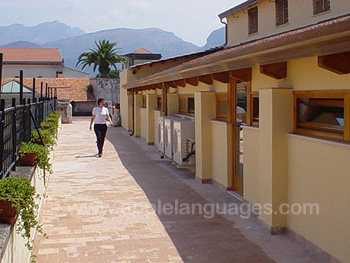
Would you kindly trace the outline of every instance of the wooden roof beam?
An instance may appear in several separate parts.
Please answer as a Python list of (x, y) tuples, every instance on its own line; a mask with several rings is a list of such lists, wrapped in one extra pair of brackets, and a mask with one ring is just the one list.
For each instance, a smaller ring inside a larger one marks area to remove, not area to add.
[(234, 70), (230, 72), (232, 75), (234, 77), (242, 81), (247, 82), (248, 82), (252, 80), (252, 68), (243, 68), (245, 69)]
[(155, 85), (156, 89), (162, 89), (163, 87), (164, 86), (160, 83), (156, 84)]
[(213, 83), (213, 74), (209, 74), (207, 75), (199, 76), (199, 81), (204, 83), (208, 85), (212, 85)]
[(346, 74), (350, 73), (350, 52), (344, 52), (335, 54), (330, 55), (320, 56), (318, 58), (318, 66), (322, 68), (330, 71), (340, 75)]
[(165, 85), (169, 86), (167, 87), (177, 88), (177, 86), (174, 81), (168, 81), (170, 82), (166, 82)]
[(185, 81), (186, 83), (191, 85), (194, 86), (198, 86), (199, 82), (199, 78), (197, 77), (193, 77), (189, 78), (186, 78)]
[(213, 74), (213, 79), (220, 82), (225, 83), (229, 83), (229, 72), (219, 72), (221, 73), (217, 73)]
[(287, 77), (287, 62), (285, 61), (286, 62), (282, 62), (265, 65), (261, 65), (260, 68), (260, 73), (261, 73), (267, 76), (277, 79), (283, 79)]
[(173, 82), (178, 86), (185, 87), (186, 86), (186, 82), (185, 79), (179, 79), (181, 80), (177, 80)]

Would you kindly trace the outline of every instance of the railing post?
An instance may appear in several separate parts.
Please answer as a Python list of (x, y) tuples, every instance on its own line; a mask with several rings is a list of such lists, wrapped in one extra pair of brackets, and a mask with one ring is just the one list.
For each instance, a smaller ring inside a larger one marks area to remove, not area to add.
[[(12, 161), (14, 164), (17, 160), (17, 126), (16, 128), (17, 120), (16, 104), (16, 100), (14, 97), (12, 100), (12, 107), (14, 108), (13, 112), (12, 121)], [(13, 165), (13, 171), (15, 171), (16, 167), (16, 165)]]
[(19, 100), (20, 104), (23, 104), (23, 70), (20, 70), (20, 98)]
[(4, 120), (5, 114), (4, 116), (5, 105), (5, 101), (6, 100), (2, 99), (0, 101), (0, 114), (1, 112), (0, 121), (0, 177), (1, 179), (4, 175), (4, 165), (3, 161), (4, 155), (4, 140), (3, 142), (4, 136)]
[[(3, 55), (4, 54), (0, 53), (0, 88), (2, 85), (2, 69), (3, 59)], [(1, 92), (0, 94), (0, 99), (1, 97)]]
[(40, 85), (40, 99), (44, 98), (43, 97), (43, 82), (41, 82)]
[(36, 94), (35, 95), (36, 91), (36, 80), (37, 79), (33, 78), (33, 84), (32, 91), (33, 95), (32, 93), (32, 98), (33, 102), (35, 102)]

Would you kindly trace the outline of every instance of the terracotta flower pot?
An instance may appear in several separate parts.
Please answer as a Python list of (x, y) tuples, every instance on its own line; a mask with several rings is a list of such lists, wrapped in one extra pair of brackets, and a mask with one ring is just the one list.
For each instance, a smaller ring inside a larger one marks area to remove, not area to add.
[(11, 223), (15, 220), (16, 216), (16, 210), (13, 206), (12, 208), (12, 203), (9, 201), (4, 200), (0, 200), (0, 222)]
[(20, 165), (23, 166), (31, 166), (35, 165), (36, 161), (36, 157), (37, 157), (36, 153), (32, 152), (27, 152), (25, 153), (20, 153)]
[(42, 141), (38, 140), (34, 140), (33, 143), (41, 145), (45, 145), (44, 144)]

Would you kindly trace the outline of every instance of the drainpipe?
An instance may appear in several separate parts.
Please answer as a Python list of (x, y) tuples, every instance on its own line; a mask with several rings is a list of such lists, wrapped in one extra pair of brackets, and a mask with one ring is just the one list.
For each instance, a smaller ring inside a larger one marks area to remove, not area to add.
[(135, 106), (134, 108), (135, 101), (134, 103), (135, 96), (133, 95), (135, 95), (134, 88), (132, 88), (132, 133), (129, 135), (132, 136), (134, 135), (134, 126), (135, 128), (134, 121), (135, 123), (134, 118), (135, 111), (134, 113)]
[(225, 25), (225, 41), (224, 46), (228, 45), (227, 44), (228, 34), (228, 30), (227, 23), (222, 20), (224, 19), (220, 18), (220, 22)]

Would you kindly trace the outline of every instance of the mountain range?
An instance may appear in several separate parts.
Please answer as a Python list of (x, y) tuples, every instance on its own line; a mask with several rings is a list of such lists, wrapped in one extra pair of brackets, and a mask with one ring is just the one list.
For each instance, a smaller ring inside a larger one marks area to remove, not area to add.
[[(65, 65), (69, 67), (75, 67), (79, 54), (85, 52), (94, 47), (94, 41), (106, 39), (112, 42), (116, 42), (119, 49), (119, 53), (123, 55), (131, 53), (141, 47), (146, 49), (155, 54), (161, 54), (163, 58), (171, 57), (207, 49), (224, 44), (225, 40), (225, 31), (223, 27), (212, 32), (208, 38), (205, 46), (201, 47), (189, 42), (184, 41), (173, 33), (157, 28), (134, 29), (126, 28), (118, 28), (100, 31), (92, 33), (86, 33), (82, 30), (76, 27), (71, 27), (58, 21), (47, 22), (34, 26), (27, 27), (20, 24), (15, 24), (8, 26), (0, 26), (0, 45), (11, 47), (44, 47), (59, 48), (62, 55), (65, 61)], [(91, 72), (91, 70), (85, 70)]]

